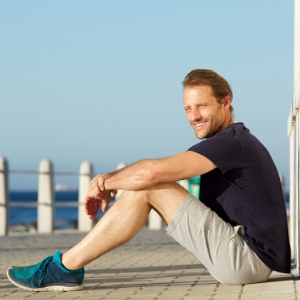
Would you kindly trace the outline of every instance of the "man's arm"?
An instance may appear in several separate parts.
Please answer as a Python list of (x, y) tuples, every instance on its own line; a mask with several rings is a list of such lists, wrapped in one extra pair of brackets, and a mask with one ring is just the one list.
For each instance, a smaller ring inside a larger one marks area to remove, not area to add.
[(118, 189), (125, 190), (138, 190), (149, 187), (157, 183), (166, 182), (172, 182), (183, 179), (190, 178), (195, 176), (204, 174), (217, 167), (215, 164), (205, 157), (197, 153), (191, 151), (187, 151), (173, 156), (162, 159), (152, 159), (142, 160), (122, 169), (106, 174), (98, 174), (91, 182), (84, 203), (86, 214), (92, 219), (94, 219), (101, 205), (103, 212), (105, 212), (110, 201), (110, 197), (116, 194)]
[(205, 157), (193, 151), (188, 151), (169, 157), (161, 159), (153, 159), (142, 160), (120, 170), (108, 174), (100, 175), (98, 182), (99, 188), (105, 190), (138, 190), (149, 187), (157, 183), (166, 182), (171, 182), (204, 174), (217, 167), (215, 164)]

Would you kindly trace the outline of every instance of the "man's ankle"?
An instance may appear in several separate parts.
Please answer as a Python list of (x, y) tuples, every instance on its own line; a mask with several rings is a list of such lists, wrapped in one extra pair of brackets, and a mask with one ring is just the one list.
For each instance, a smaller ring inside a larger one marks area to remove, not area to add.
[(68, 260), (66, 259), (64, 259), (64, 254), (61, 254), (60, 258), (61, 266), (67, 271), (74, 271), (80, 269), (80, 267), (77, 268), (72, 265), (70, 265), (68, 264)]

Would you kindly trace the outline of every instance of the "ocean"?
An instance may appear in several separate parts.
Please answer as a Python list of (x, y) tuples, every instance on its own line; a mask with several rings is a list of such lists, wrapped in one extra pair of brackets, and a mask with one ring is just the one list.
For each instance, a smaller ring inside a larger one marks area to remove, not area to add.
[[(18, 225), (22, 225), (26, 227), (31, 226), (36, 228), (37, 218), (37, 207), (9, 207), (9, 228)], [(78, 212), (78, 207), (56, 207), (54, 211), (54, 229), (72, 229), (77, 228)], [(10, 202), (36, 202), (38, 195), (37, 191), (9, 191)], [(56, 202), (78, 202), (78, 190), (73, 190), (69, 191), (55, 191), (55, 198)], [(285, 200), (287, 211), (288, 216), (289, 214), (289, 193), (285, 193)], [(100, 209), (96, 218), (100, 218), (103, 214)]]
[[(9, 227), (17, 225), (22, 225), (26, 227), (31, 226), (36, 227), (37, 219), (37, 207), (13, 207), (15, 206), (9, 208)], [(56, 207), (54, 211), (54, 229), (68, 229), (77, 228), (78, 212), (78, 207)], [(37, 202), (38, 195), (37, 191), (9, 191), (10, 203), (17, 202)], [(78, 202), (78, 190), (74, 190), (70, 191), (55, 191), (55, 202)], [(102, 211), (99, 211), (97, 218), (101, 217), (103, 215)]]

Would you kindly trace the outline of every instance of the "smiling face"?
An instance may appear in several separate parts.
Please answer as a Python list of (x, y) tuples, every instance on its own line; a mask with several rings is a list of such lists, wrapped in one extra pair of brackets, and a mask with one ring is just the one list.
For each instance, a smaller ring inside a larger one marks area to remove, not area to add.
[(202, 139), (211, 137), (216, 134), (224, 130), (228, 126), (233, 123), (232, 117), (229, 109), (231, 101), (229, 96), (224, 97), (220, 104), (214, 95), (212, 89), (209, 85), (199, 85), (197, 86), (185, 87), (183, 94), (183, 98), (184, 108), (186, 112), (187, 119), (195, 131), (197, 138)]

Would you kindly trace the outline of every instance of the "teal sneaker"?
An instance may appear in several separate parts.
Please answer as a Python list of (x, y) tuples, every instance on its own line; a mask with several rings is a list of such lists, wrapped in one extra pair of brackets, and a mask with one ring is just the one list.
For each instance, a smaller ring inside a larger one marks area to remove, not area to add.
[(62, 265), (61, 260), (61, 252), (57, 251), (54, 256), (49, 256), (39, 263), (38, 264), (25, 267), (17, 267), (13, 266), (8, 269), (7, 274), (9, 280), (14, 284), (19, 287), (29, 291), (67, 291), (82, 290), (84, 285), (83, 283), (84, 277), (84, 269), (82, 268), (74, 271), (68, 270)]

